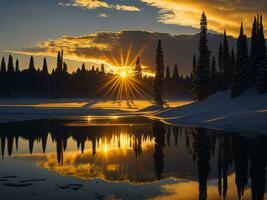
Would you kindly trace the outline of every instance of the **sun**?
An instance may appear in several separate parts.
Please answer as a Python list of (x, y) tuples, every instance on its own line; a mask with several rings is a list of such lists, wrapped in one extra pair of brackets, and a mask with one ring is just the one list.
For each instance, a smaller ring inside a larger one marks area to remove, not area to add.
[(121, 73), (120, 71), (120, 77), (123, 79), (127, 78), (128, 74), (126, 71), (122, 71)]

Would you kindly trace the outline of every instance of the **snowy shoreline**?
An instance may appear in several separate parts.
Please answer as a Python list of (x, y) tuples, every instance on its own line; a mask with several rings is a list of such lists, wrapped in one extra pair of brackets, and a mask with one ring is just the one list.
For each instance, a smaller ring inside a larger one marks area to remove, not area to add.
[(154, 114), (150, 116), (153, 118), (157, 118), (168, 123), (175, 125), (186, 126), (199, 127), (224, 130), (228, 132), (240, 132), (245, 135), (256, 133), (263, 134), (267, 134), (267, 94), (263, 95), (259, 95), (255, 88), (251, 88), (239, 97), (232, 99), (229, 91), (219, 92), (205, 100), (200, 102), (195, 102), (191, 104), (175, 108), (167, 109), (161, 111)]
[(214, 129), (224, 130), (228, 132), (241, 132), (247, 135), (255, 133), (263, 134), (267, 134), (267, 94), (263, 95), (259, 95), (255, 88), (251, 88), (239, 97), (231, 99), (229, 91), (219, 92), (205, 100), (200, 102), (192, 102), (187, 99), (173, 100), (168, 102), (172, 108), (164, 108), (152, 105), (152, 103), (146, 100), (135, 101), (134, 105), (126, 101), (116, 102), (111, 100), (91, 99), (4, 99), (0, 99), (0, 123), (31, 120), (36, 119), (43, 119), (80, 116), (144, 116), (156, 119), (160, 119), (164, 122), (174, 125), (181, 126), (200, 127)]
[[(145, 100), (137, 100), (133, 102), (125, 101), (119, 101), (99, 99), (46, 99), (24, 98), (15, 98), (13, 99), (0, 99), (0, 123), (5, 123), (10, 122), (31, 120), (38, 119), (46, 119), (68, 117), (91, 116), (127, 116), (131, 115), (136, 116), (140, 116), (151, 112), (139, 112), (139, 110), (148, 107), (152, 106), (152, 102)], [(170, 105), (173, 107), (179, 106), (191, 103), (191, 100), (187, 99), (181, 99), (177, 100), (170, 100)]]

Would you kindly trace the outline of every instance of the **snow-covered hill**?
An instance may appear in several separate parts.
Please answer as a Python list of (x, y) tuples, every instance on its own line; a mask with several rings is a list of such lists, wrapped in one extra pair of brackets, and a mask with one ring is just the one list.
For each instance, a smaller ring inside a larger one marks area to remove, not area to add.
[(267, 94), (263, 95), (258, 94), (255, 88), (250, 88), (249, 90), (240, 96), (234, 99), (230, 98), (230, 91), (219, 92), (205, 100), (204, 101), (192, 103), (192, 104), (165, 110), (154, 115), (155, 117), (159, 117), (168, 122), (173, 124), (189, 126), (205, 127), (210, 128), (223, 129), (229, 131), (241, 131), (245, 133), (250, 132), (267, 133)]

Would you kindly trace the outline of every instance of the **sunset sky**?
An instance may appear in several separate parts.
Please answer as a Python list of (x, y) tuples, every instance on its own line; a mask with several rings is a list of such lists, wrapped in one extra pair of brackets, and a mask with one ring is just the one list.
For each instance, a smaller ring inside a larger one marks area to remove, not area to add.
[[(9, 51), (21, 60), (21, 69), (28, 66), (29, 55), (36, 55), (36, 67), (41, 66), (42, 57), (47, 55), (50, 68), (54, 66), (55, 62), (56, 51), (62, 48), (65, 50), (70, 72), (80, 66), (81, 61), (101, 63), (102, 62), (112, 65), (131, 65), (137, 54), (140, 55), (146, 50), (146, 44), (139, 45), (135, 46), (132, 39), (140, 36), (140, 32), (127, 32), (126, 37), (123, 31), (137, 30), (175, 34), (193, 34), (198, 32), (200, 14), (205, 11), (209, 21), (209, 29), (215, 32), (221, 33), (225, 28), (231, 35), (236, 36), (237, 35), (241, 20), (245, 25), (247, 35), (250, 36), (251, 23), (254, 15), (258, 13), (262, 13), (266, 22), (267, 10), (267, 4), (265, 0), (163, 0), (45, 0), (0, 0), (1, 4), (0, 9), (0, 56), (7, 56)], [(155, 37), (151, 42), (157, 41), (156, 34)], [(113, 52), (115, 47), (118, 52)], [(151, 35), (146, 36), (151, 39)], [(144, 39), (144, 33), (141, 38)], [(129, 56), (126, 54), (135, 54)], [(150, 56), (153, 57), (152, 51)]]

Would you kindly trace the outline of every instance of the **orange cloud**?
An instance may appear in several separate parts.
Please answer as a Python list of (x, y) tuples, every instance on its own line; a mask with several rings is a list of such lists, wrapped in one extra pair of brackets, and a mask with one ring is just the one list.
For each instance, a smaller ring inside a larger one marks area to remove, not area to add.
[(59, 5), (65, 6), (69, 6), (80, 7), (86, 9), (93, 9), (102, 8), (113, 9), (123, 11), (136, 12), (141, 10), (138, 7), (130, 5), (125, 5), (115, 4), (117, 5), (108, 4), (107, 2), (100, 0), (73, 0), (72, 3), (59, 3)]
[(197, 29), (199, 26), (199, 21), (201, 13), (205, 11), (208, 17), (210, 29), (219, 32), (223, 32), (224, 29), (227, 29), (229, 34), (236, 36), (239, 33), (240, 23), (242, 20), (248, 33), (248, 36), (251, 29), (251, 25), (253, 18), (257, 13), (261, 13), (267, 15), (267, 5), (266, 1), (262, 0), (249, 1), (245, 0), (238, 0), (234, 1), (230, 0), (224, 0), (220, 1), (216, 0), (162, 0), (139, 0), (160, 9), (159, 16), (159, 21), (163, 23), (169, 24), (173, 24), (196, 27)]

